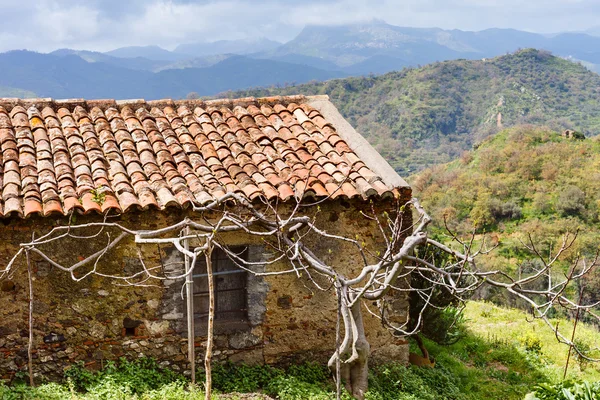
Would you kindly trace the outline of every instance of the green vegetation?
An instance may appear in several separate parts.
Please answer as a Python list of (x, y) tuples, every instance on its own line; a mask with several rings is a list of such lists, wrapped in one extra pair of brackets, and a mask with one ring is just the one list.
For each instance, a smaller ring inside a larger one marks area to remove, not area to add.
[[(550, 330), (539, 319), (529, 323), (527, 314), (519, 310), (502, 308), (489, 303), (470, 302), (465, 309), (461, 340), (446, 346), (427, 341), (427, 345), (436, 362), (435, 368), (406, 367), (398, 364), (373, 366), (370, 377), (370, 387), (366, 400), (522, 400), (527, 393), (535, 390), (535, 398), (530, 395), (529, 400), (563, 399), (550, 395), (566, 389), (575, 394), (589, 389), (597, 395), (599, 385), (588, 383), (600, 380), (600, 367), (575, 357), (571, 360), (567, 383), (561, 381), (568, 348), (558, 343)], [(133, 362), (110, 363), (102, 371), (92, 372), (79, 365), (67, 370), (64, 384), (48, 383), (32, 389), (20, 383), (10, 387), (0, 385), (0, 400), (22, 399), (57, 400), (61, 399), (84, 400), (106, 399), (111, 400), (192, 400), (204, 398), (201, 389), (192, 388), (182, 376), (159, 367), (152, 359), (141, 359)], [(325, 366), (309, 363), (283, 369), (269, 366), (217, 365), (213, 372), (213, 383), (216, 390), (215, 399), (248, 399), (275, 398), (285, 400), (330, 400), (335, 398), (333, 384)], [(600, 338), (594, 328), (584, 324), (579, 324), (576, 337), (592, 349), (600, 347)], [(564, 320), (552, 320), (568, 331), (572, 328), (572, 322)], [(573, 397), (584, 400), (596, 397)], [(255, 393), (246, 396), (240, 393)]]
[[(595, 138), (582, 140), (567, 139), (547, 128), (520, 126), (505, 130), (480, 145), (476, 150), (463, 154), (460, 159), (446, 165), (429, 168), (410, 178), (415, 193), (435, 220), (434, 233), (443, 237), (445, 232), (444, 219), (448, 221), (449, 229), (466, 235), (476, 228), (478, 241), (485, 236), (489, 243), (497, 244), (497, 249), (477, 261), (487, 269), (500, 269), (514, 276), (530, 273), (540, 260), (532, 252), (526, 251), (523, 242), (529, 242), (529, 236), (543, 255), (557, 250), (565, 233), (578, 234), (574, 245), (559, 259), (559, 268), (553, 272), (560, 275), (579, 255), (592, 259), (598, 248), (600, 199), (600, 181), (597, 176), (600, 164), (600, 142)], [(585, 280), (584, 302), (593, 302), (598, 296), (599, 274), (591, 273)], [(501, 291), (491, 290), (484, 297), (505, 305), (521, 305)]]
[(553, 385), (543, 384), (536, 387), (535, 391), (527, 396), (525, 400), (594, 400), (600, 397), (600, 382), (590, 383), (586, 381), (581, 383), (569, 381), (568, 381)]
[(553, 56), (546, 52), (529, 49), (509, 55), (481, 61), (459, 60), (436, 63), (419, 68), (409, 68), (379, 76), (346, 78), (285, 88), (260, 89), (229, 93), (230, 97), (263, 96), (277, 94), (328, 94), (340, 111), (357, 130), (364, 135), (401, 175), (406, 176), (429, 166), (451, 161), (486, 137), (498, 131), (497, 119), (500, 112), (503, 127), (526, 123), (545, 124), (556, 130), (570, 128), (590, 136), (600, 132), (600, 76), (575, 63)]

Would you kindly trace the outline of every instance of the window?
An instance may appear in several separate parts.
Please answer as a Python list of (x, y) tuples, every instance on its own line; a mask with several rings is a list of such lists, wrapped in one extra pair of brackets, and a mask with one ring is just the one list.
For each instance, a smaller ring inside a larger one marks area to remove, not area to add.
[[(212, 264), (214, 280), (215, 310), (215, 323), (247, 323), (248, 317), (247, 291), (248, 273), (237, 266), (221, 249), (215, 248), (212, 254)], [(199, 258), (196, 263), (193, 276), (194, 284), (194, 311), (196, 323), (207, 324), (209, 309), (208, 277), (205, 259)], [(243, 259), (247, 261), (247, 249), (243, 247), (232, 247), (229, 249)]]

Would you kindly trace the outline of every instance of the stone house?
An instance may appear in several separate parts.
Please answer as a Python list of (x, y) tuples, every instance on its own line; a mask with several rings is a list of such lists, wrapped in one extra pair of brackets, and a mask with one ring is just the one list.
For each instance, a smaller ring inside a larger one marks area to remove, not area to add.
[[(206, 203), (229, 192), (237, 192), (254, 202), (267, 201), (291, 208), (295, 199), (327, 200), (320, 204), (319, 221), (325, 230), (363, 237), (369, 244), (377, 241), (373, 222), (360, 217), (372, 202), (383, 207), (394, 199), (407, 202), (412, 191), (374, 149), (346, 122), (326, 96), (296, 96), (205, 101), (196, 100), (122, 101), (102, 100), (0, 99), (0, 189), (0, 271), (24, 243), (47, 232), (55, 226), (111, 219), (126, 226), (154, 229), (194, 216), (189, 205)], [(33, 367), (36, 374), (58, 375), (73, 362), (84, 361), (89, 367), (100, 366), (110, 358), (151, 356), (181, 372), (187, 369), (186, 310), (181, 281), (164, 280), (148, 287), (122, 286), (96, 275), (77, 281), (39, 256), (32, 254), (33, 319)], [(335, 342), (335, 295), (317, 290), (295, 275), (254, 276), (239, 269), (219, 252), (212, 254), (216, 273), (216, 321), (215, 358), (250, 363), (275, 363), (297, 358), (321, 359), (332, 354)], [(27, 264), (21, 259), (0, 283), (0, 378), (8, 380), (27, 365), (29, 290)], [(136, 267), (142, 254), (144, 260), (174, 273), (184, 268), (181, 254), (169, 246), (140, 246), (127, 242), (102, 257), (102, 267), (109, 271), (125, 271)], [(407, 342), (391, 336), (374, 317), (364, 315), (374, 358), (407, 360)], [(106, 237), (98, 235), (80, 240), (73, 240), (47, 250), (57, 261), (74, 262), (99, 249)], [(194, 295), (197, 350), (202, 352), (206, 307), (206, 275), (201, 262), (194, 271)], [(225, 238), (232, 247), (239, 246), (240, 256), (259, 265), (270, 253), (264, 242), (237, 234)], [(350, 272), (359, 264), (344, 246), (315, 243), (335, 264)], [(395, 303), (399, 317), (407, 316), (408, 301), (399, 297)]]

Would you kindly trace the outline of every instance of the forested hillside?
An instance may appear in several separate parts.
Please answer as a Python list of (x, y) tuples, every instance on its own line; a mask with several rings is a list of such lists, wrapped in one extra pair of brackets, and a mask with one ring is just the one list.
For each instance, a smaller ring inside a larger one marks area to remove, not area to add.
[[(525, 249), (524, 243), (529, 243), (528, 234), (545, 258), (556, 252), (566, 233), (579, 235), (573, 246), (562, 258), (559, 268), (554, 270), (554, 274), (563, 274), (576, 257), (583, 257), (588, 263), (594, 258), (600, 243), (600, 142), (598, 137), (585, 139), (567, 139), (547, 128), (530, 126), (519, 126), (502, 131), (482, 144), (474, 151), (463, 154), (459, 159), (449, 164), (431, 167), (409, 179), (416, 195), (433, 217), (435, 234), (445, 234), (444, 220), (448, 221), (451, 230), (467, 236), (475, 229), (478, 241), (486, 236), (489, 243), (499, 246), (493, 252), (479, 259), (480, 265), (506, 271), (513, 275), (530, 272), (540, 261), (536, 255)], [(598, 298), (598, 273), (587, 277), (585, 296), (587, 300)], [(504, 304), (507, 299), (497, 299)]]
[(568, 128), (593, 136), (600, 132), (600, 76), (575, 63), (553, 56), (547, 52), (530, 49), (487, 60), (459, 60), (436, 63), (420, 68), (409, 68), (379, 76), (355, 77), (283, 88), (273, 88), (231, 92), (229, 96), (262, 96), (278, 94), (328, 94), (344, 116), (375, 146), (400, 174), (405, 176), (432, 165), (451, 161), (480, 141), (503, 128), (524, 123), (544, 124), (558, 131)]

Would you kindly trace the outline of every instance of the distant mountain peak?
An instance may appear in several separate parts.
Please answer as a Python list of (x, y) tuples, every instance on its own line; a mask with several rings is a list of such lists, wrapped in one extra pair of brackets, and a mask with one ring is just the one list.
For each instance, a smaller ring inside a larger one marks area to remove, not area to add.
[(244, 55), (269, 51), (273, 50), (282, 45), (282, 43), (263, 37), (251, 38), (232, 40), (205, 41), (183, 44), (179, 45), (175, 50), (176, 53), (189, 54), (197, 57), (201, 57), (210, 55), (227, 54), (237, 54)]
[(124, 58), (136, 58), (140, 57), (152, 60), (163, 61), (177, 61), (188, 57), (189, 56), (169, 51), (157, 45), (148, 45), (146, 46), (135, 46), (123, 47), (112, 50), (105, 53), (104, 54), (115, 57)]

